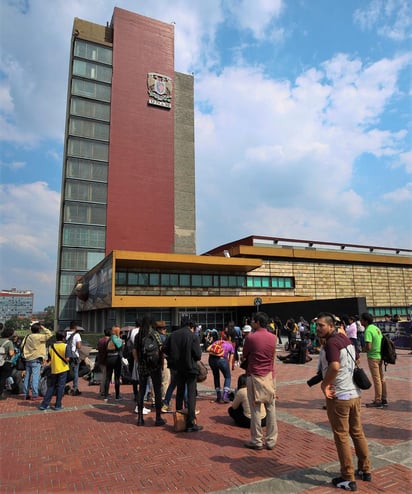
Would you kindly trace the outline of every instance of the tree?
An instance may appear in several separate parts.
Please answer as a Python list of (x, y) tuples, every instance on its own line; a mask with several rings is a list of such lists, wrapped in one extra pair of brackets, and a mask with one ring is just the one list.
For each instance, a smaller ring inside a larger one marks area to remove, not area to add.
[(14, 316), (5, 322), (5, 328), (9, 328), (13, 329), (13, 331), (25, 330), (26, 331), (30, 329), (31, 321), (29, 318), (23, 318), (15, 316)]
[(54, 325), (55, 311), (55, 307), (53, 306), (48, 306), (44, 308), (45, 316), (43, 322), (43, 324), (46, 328), (53, 329)]

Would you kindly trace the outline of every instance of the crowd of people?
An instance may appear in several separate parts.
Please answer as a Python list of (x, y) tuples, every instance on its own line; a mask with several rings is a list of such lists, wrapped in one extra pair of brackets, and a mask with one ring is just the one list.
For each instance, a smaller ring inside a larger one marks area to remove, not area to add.
[[(338, 317), (324, 311), (308, 323), (302, 315), (297, 322), (290, 317), (283, 326), (279, 318), (269, 318), (264, 312), (257, 312), (240, 327), (231, 320), (220, 334), (215, 330), (207, 330), (201, 335), (201, 329), (190, 317), (182, 319), (181, 326), (168, 335), (165, 321), (153, 321), (148, 314), (123, 336), (118, 325), (108, 329), (98, 342), (94, 372), (101, 374), (99, 393), (106, 402), (110, 397), (110, 386), (114, 375), (114, 400), (123, 400), (120, 393), (122, 370), (127, 368), (135, 400), (138, 426), (145, 426), (144, 416), (152, 411), (150, 406), (154, 401), (155, 415), (154, 426), (161, 426), (166, 423), (161, 414), (173, 411), (171, 400), (176, 389), (175, 411), (185, 414), (185, 432), (199, 432), (204, 428), (197, 423), (196, 411), (197, 385), (202, 349), (209, 353), (208, 362), (212, 372), (217, 404), (229, 404), (228, 413), (236, 425), (250, 430), (250, 440), (243, 445), (253, 450), (273, 449), (277, 443), (275, 358), (277, 346), (281, 343), (282, 333), (288, 337), (284, 347), (292, 353), (298, 342), (306, 342), (306, 347), (319, 353), (319, 370), (318, 377), (325, 400), (325, 407), (332, 430), (341, 467), (341, 476), (332, 480), (334, 486), (351, 491), (356, 491), (356, 478), (371, 481), (371, 469), (368, 447), (360, 419), (361, 392), (353, 379), (353, 371), (361, 351), (365, 351), (374, 387), (374, 401), (365, 405), (370, 408), (383, 408), (389, 405), (380, 351), (382, 334), (369, 313)], [(72, 396), (81, 395), (78, 385), (81, 365), (81, 328), (73, 321), (68, 331), (53, 332), (38, 323), (32, 324), (30, 332), (22, 341), (14, 331), (2, 327), (0, 342), (4, 357), (0, 367), (0, 398), (7, 399), (6, 384), (16, 370), (18, 357), (22, 357), (25, 366), (18, 391), (25, 400), (41, 400), (39, 410), (51, 409), (51, 400), (56, 396), (53, 409), (57, 411), (63, 408), (62, 402), (69, 380), (73, 381)], [(46, 391), (40, 396), (40, 374), (46, 360), (49, 368)], [(237, 364), (246, 371), (238, 377), (236, 392), (232, 391), (232, 372)], [(353, 441), (358, 461), (356, 470), (353, 466), (350, 437)], [(45, 348), (54, 335), (56, 342)]]

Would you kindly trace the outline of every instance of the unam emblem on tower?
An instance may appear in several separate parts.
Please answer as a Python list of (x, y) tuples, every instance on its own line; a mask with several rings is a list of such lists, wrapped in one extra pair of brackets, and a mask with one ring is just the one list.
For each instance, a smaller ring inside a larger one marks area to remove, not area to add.
[(148, 103), (152, 105), (159, 106), (167, 108), (171, 108), (172, 92), (172, 79), (168, 76), (162, 74), (156, 73), (147, 73), (147, 86), (149, 97)]

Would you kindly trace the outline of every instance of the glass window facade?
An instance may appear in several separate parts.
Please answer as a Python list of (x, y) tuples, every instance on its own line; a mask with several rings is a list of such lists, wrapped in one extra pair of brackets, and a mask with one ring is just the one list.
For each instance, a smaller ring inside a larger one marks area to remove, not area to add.
[(94, 182), (78, 181), (67, 181), (65, 189), (65, 196), (66, 200), (91, 202), (100, 203), (106, 204), (107, 200), (107, 188), (106, 184)]
[(70, 90), (70, 100), (67, 110), (66, 149), (63, 183), (63, 213), (61, 217), (59, 249), (59, 276), (56, 313), (61, 325), (67, 326), (70, 320), (77, 319), (76, 310), (76, 298), (72, 293), (76, 277), (85, 273), (101, 261), (105, 255), (106, 216), (110, 118), (112, 67), (112, 47), (85, 40), (75, 39), (73, 50)]
[(71, 135), (85, 137), (98, 140), (109, 141), (109, 125), (106, 123), (91, 121), (86, 120), (77, 118), (71, 118), (69, 122), (69, 132)]
[(63, 241), (62, 239), (63, 246), (67, 246), (89, 248), (87, 247), (104, 249), (105, 245), (105, 228), (91, 227), (79, 226), (65, 225), (63, 229)]
[(111, 102), (111, 90), (110, 86), (96, 82), (80, 79), (73, 79), (72, 84), (72, 95), (75, 95), (105, 102)]
[(91, 62), (87, 62), (83, 60), (74, 60), (73, 65), (73, 75), (103, 82), (110, 83), (112, 76), (112, 71), (111, 67), (104, 66)]
[(104, 226), (106, 225), (106, 205), (95, 205), (76, 203), (66, 203), (64, 207), (64, 219), (66, 223), (94, 224)]
[(107, 163), (95, 162), (82, 159), (74, 158), (69, 158), (67, 161), (67, 165), (66, 174), (67, 178), (74, 178), (87, 180), (92, 181), (96, 181), (107, 182), (108, 167)]
[(212, 274), (207, 274), (197, 273), (193, 274), (185, 273), (164, 273), (152, 272), (148, 273), (140, 272), (119, 270), (116, 274), (116, 284), (120, 286), (149, 286), (174, 287), (233, 288), (294, 288), (294, 278), (290, 277), (250, 276), (244, 275)]
[(84, 40), (76, 39), (74, 47), (74, 56), (95, 61), (109, 65), (112, 65), (112, 48), (93, 43)]
[(71, 114), (73, 115), (104, 121), (109, 122), (110, 118), (110, 106), (106, 104), (99, 102), (83, 99), (72, 97), (70, 107)]

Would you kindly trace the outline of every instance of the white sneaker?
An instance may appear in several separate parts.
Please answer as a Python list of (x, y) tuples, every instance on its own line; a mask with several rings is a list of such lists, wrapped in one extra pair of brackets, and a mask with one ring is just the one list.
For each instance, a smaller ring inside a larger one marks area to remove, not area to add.
[(152, 410), (145, 407), (143, 409), (143, 415), (149, 414), (151, 411)]
[(134, 412), (135, 413), (137, 414), (138, 412), (138, 406), (136, 406)]

